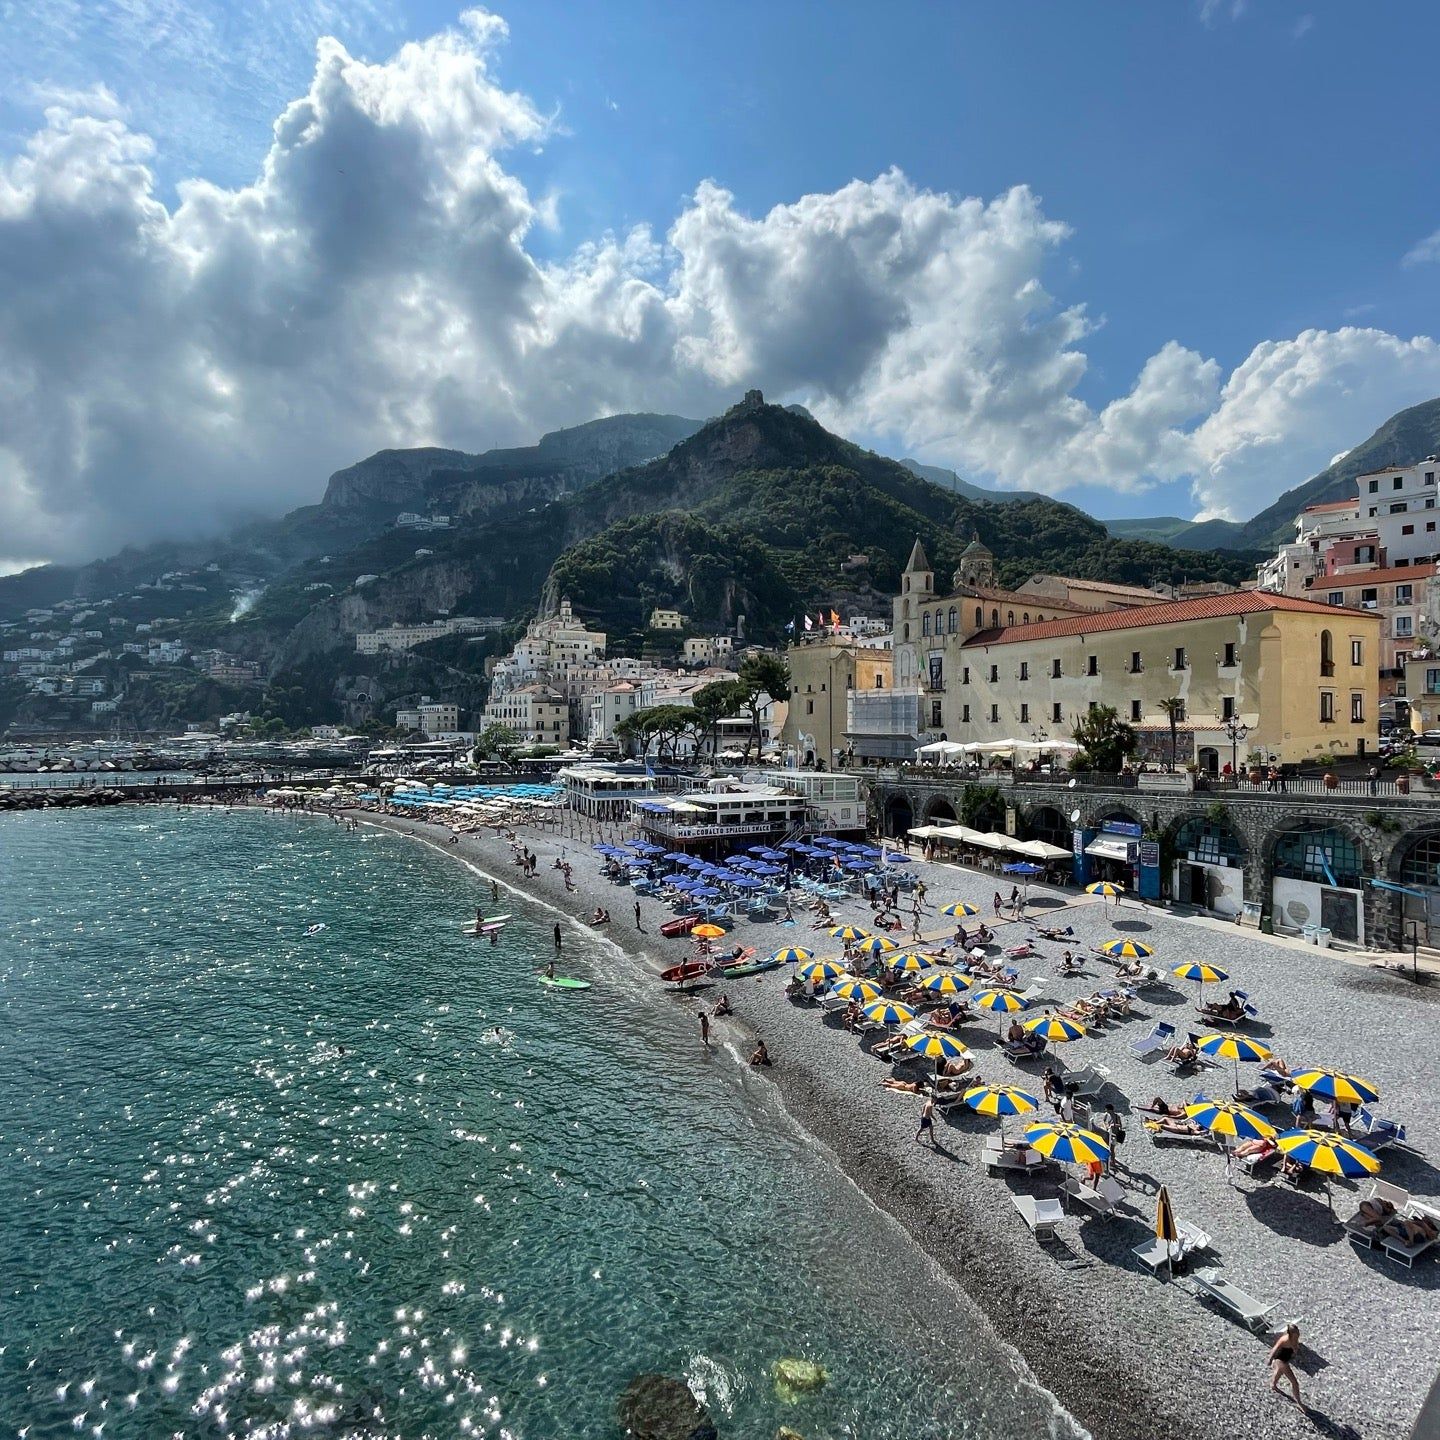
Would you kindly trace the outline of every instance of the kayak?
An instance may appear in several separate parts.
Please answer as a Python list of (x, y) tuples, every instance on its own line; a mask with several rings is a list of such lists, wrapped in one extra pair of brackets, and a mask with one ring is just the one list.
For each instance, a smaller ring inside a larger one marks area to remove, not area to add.
[(591, 986), (591, 982), (571, 977), (552, 977), (539, 976), (541, 985), (556, 989), (575, 991), (588, 990)]
[(498, 928), (513, 917), (509, 914), (503, 914), (492, 916), (486, 916), (478, 925), (473, 922), (463, 927), (463, 933), (470, 935), (489, 933), (493, 929)]
[(746, 962), (727, 968), (722, 972), (725, 978), (742, 978), (763, 973), (780, 967), (785, 962), (773, 957), (766, 957), (762, 959)]
[(697, 914), (678, 917), (664, 922), (660, 925), (660, 933), (664, 936), (670, 938), (689, 935), (695, 925), (699, 922), (700, 916)]
[(665, 969), (660, 972), (661, 980), (668, 983), (681, 983), (702, 978), (709, 975), (713, 967), (709, 962), (699, 962), (691, 961)]

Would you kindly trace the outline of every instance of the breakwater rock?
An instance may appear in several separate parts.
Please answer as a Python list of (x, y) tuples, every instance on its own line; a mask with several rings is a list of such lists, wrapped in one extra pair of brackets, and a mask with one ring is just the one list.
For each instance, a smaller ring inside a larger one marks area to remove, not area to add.
[(160, 792), (146, 787), (127, 787), (123, 789), (68, 790), (52, 789), (0, 789), (0, 812), (69, 808), (80, 808), (155, 801), (163, 798)]

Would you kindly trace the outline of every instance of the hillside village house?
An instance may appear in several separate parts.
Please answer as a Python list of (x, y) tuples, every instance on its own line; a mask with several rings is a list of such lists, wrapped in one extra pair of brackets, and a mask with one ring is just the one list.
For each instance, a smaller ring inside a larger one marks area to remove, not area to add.
[(484, 711), (483, 726), (504, 725), (516, 733), (520, 744), (553, 746), (564, 751), (570, 744), (569, 707), (563, 696), (541, 684), (531, 684), (491, 698)]
[(419, 731), (432, 738), (457, 731), (459, 726), (459, 707), (452, 703), (432, 701), (425, 695), (416, 706), (396, 709), (396, 728), (403, 731)]
[(1311, 582), (1309, 597), (1332, 606), (1375, 612), (1380, 624), (1380, 649), (1376, 658), (1381, 697), (1408, 695), (1406, 668), (1411, 652), (1421, 645), (1422, 637), (1433, 634), (1440, 619), (1440, 588), (1436, 581), (1436, 564), (1427, 563), (1403, 567), (1374, 568), (1317, 577)]

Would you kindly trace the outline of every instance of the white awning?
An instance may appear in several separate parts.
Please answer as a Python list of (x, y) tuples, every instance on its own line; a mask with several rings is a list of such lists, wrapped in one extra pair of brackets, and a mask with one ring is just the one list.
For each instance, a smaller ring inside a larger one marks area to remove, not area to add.
[(1047, 861), (1069, 858), (1072, 852), (1064, 847), (1057, 846), (1045, 841), (1037, 839), (1015, 843), (1011, 848), (1015, 851), (1036, 860)]
[(959, 824), (950, 826), (932, 827), (934, 836), (954, 843), (975, 843), (983, 833)]
[(1100, 836), (1090, 842), (1085, 848), (1085, 853), (1095, 857), (1123, 862), (1128, 862), (1128, 842), (1125, 838), (1110, 836)]
[(998, 851), (1007, 851), (1014, 848), (1015, 842), (1012, 837), (991, 831), (993, 832), (975, 833), (971, 838), (970, 843), (981, 847)]

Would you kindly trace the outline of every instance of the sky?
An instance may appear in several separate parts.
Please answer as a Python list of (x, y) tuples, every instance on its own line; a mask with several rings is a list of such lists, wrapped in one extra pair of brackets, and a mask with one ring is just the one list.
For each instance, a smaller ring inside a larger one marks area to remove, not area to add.
[(484, 12), (419, 0), (53, 0), (0, 3), (0, 570), (38, 559), (78, 560), (315, 501), (329, 472), (381, 447), (433, 443), (478, 450), (623, 409), (712, 415), (755, 385), (875, 449), (952, 467), (978, 483), (1049, 492), (1102, 517), (1153, 514), (1246, 518), (1362, 440), (1395, 410), (1440, 394), (1440, 135), (1414, 85), (1388, 82), (1440, 40), (1433, 4), (1202, 0), (1106, 7), (1053, 3), (578, 3), (532, 0)]

